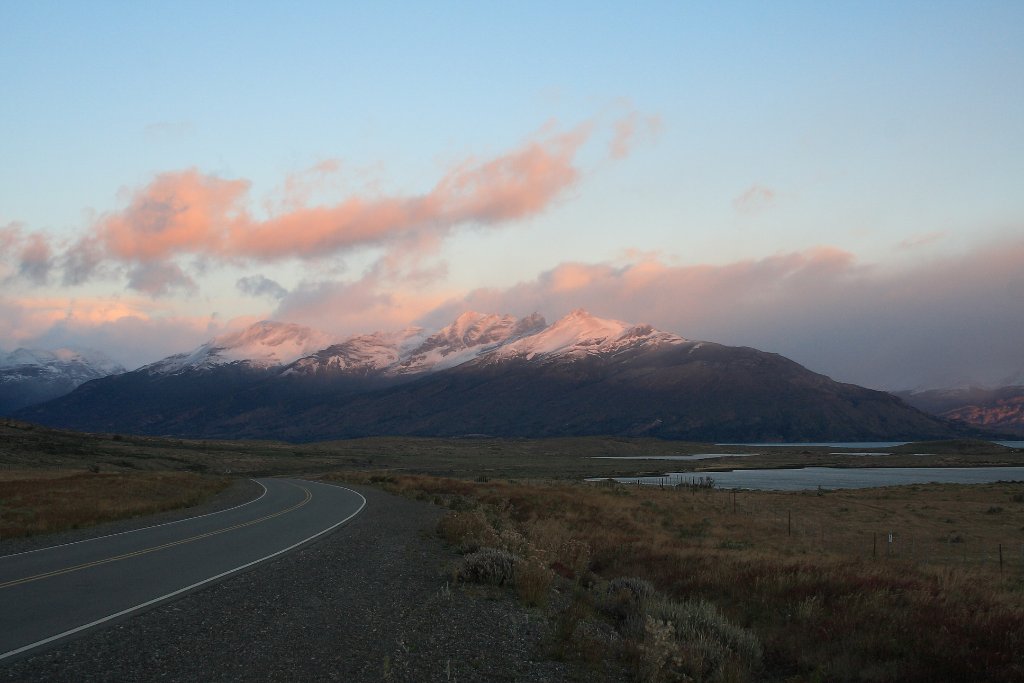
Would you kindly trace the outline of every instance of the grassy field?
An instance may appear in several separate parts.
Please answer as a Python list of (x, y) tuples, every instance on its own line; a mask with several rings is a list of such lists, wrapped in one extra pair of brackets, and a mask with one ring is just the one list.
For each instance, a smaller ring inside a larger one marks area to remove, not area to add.
[[(306, 475), (369, 483), (451, 508), (439, 532), (467, 555), (452, 575), (458, 580), (506, 584), (558, 628), (551, 653), (590, 663), (597, 678), (626, 664), (639, 680), (1024, 681), (1024, 677), (1024, 484), (928, 485), (861, 490), (762, 492), (588, 484), (582, 478), (682, 471), (707, 472), (733, 467), (1022, 465), (1024, 453), (980, 442), (915, 444), (868, 456), (837, 453), (836, 448), (759, 448), (611, 438), (521, 440), (381, 438), (299, 445), (275, 442), (204, 441), (63, 432), (0, 420), (0, 535), (36, 533), (189, 504), (224, 485), (223, 475)], [(684, 462), (602, 459), (606, 456), (677, 455), (724, 452), (755, 455)]]
[[(222, 441), (65, 432), (0, 418), (0, 468), (84, 469), (98, 465), (103, 471), (189, 471), (216, 474), (249, 475), (299, 474), (337, 469), (383, 469), (461, 478), (492, 477), (528, 479), (576, 479), (683, 471), (711, 472), (725, 468), (822, 466), (853, 467), (923, 467), (1024, 465), (1024, 452), (980, 442), (959, 442), (912, 445), (886, 455), (870, 456), (834, 454), (837, 449), (825, 447), (764, 448), (607, 437), (516, 439), (369, 438), (307, 444), (265, 441)], [(607, 456), (656, 456), (722, 452), (754, 454), (749, 456), (693, 461), (617, 460)]]
[(90, 471), (32, 470), (0, 469), (0, 540), (90, 526), (119, 519), (144, 515), (197, 504), (223, 490), (230, 482), (228, 478), (203, 476), (186, 472), (150, 472), (98, 473)]
[[(345, 472), (333, 476), (433, 501), (453, 509), (440, 530), (449, 541), (470, 553), (491, 546), (512, 555), (511, 566), (524, 568), (521, 587), (513, 568), (510, 581), (530, 604), (548, 604), (548, 616), (560, 624), (556, 653), (590, 662), (599, 673), (607, 657), (627, 662), (640, 680), (740, 680), (1015, 681), (1024, 678), (1024, 566), (1021, 561), (1024, 524), (1024, 484), (940, 485), (836, 492), (743, 492), (569, 483), (509, 481), (478, 482), (420, 476)], [(486, 581), (497, 559), (469, 554), (462, 578)], [(563, 600), (537, 596), (549, 587), (561, 588)], [(538, 577), (537, 565), (549, 571), (548, 581)]]

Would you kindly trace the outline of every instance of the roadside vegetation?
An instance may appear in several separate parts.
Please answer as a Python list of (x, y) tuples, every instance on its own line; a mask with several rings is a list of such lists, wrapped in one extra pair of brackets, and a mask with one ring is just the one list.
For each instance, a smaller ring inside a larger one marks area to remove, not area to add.
[(187, 472), (108, 472), (53, 470), (0, 470), (0, 540), (81, 528), (115, 520), (150, 514), (199, 504), (224, 489), (230, 482), (227, 478), (202, 476)]
[[(554, 626), (550, 654), (584, 664), (597, 679), (621, 680), (628, 669), (637, 680), (904, 681), (1024, 681), (1024, 484), (930, 485), (844, 491), (763, 492), (719, 490), (714, 485), (715, 470), (729, 467), (1021, 465), (1024, 452), (978, 442), (916, 444), (871, 456), (834, 453), (835, 449), (806, 447), (771, 449), (611, 438), (517, 440), (380, 438), (310, 444), (173, 439), (61, 431), (0, 419), (0, 539), (60, 530), (195, 504), (225, 487), (230, 476), (311, 475), (377, 486), (449, 508), (437, 532), (463, 555), (449, 579), (474, 590), (508, 590)], [(692, 472), (693, 487), (665, 488), (582, 482), (582, 478), (661, 473), (668, 469)], [(759, 454), (683, 462), (603, 459), (598, 456), (642, 456), (723, 452)]]
[(465, 554), (452, 571), (454, 580), (506, 586), (557, 624), (552, 654), (587, 663), (597, 676), (627, 665), (637, 680), (1016, 681), (1024, 679), (1024, 569), (1021, 562), (1024, 522), (1024, 483), (1005, 483), (980, 486), (938, 485), (838, 492), (728, 492), (706, 486), (666, 489), (605, 484), (505, 481), (470, 481), (421, 476), (345, 472), (336, 477), (439, 503), (451, 509), (438, 528), (445, 540)]

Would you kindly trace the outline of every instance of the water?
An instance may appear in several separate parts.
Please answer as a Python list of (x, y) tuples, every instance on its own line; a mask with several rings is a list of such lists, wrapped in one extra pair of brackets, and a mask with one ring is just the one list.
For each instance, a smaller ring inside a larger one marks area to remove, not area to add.
[[(614, 479), (621, 483), (637, 483), (653, 485), (673, 485), (690, 482), (694, 477), (712, 477), (717, 488), (741, 488), (763, 490), (803, 490), (821, 487), (827, 489), (862, 488), (932, 483), (956, 483), (965, 484), (988, 483), (999, 481), (1024, 481), (1024, 467), (921, 468), (854, 468), (808, 467), (799, 469), (770, 469), (734, 470), (725, 472), (671, 473), (657, 477), (624, 477)], [(594, 478), (587, 481), (601, 481), (601, 478)]]
[(761, 448), (766, 447), (815, 447), (848, 448), (866, 449), (873, 448), (892, 448), (904, 445), (912, 442), (902, 441), (888, 441), (884, 442), (785, 442), (781, 443), (777, 442), (759, 443), (721, 443), (715, 445), (722, 446), (742, 446), (757, 447)]
[[(884, 441), (882, 442), (800, 442), (778, 443), (721, 443), (715, 445), (722, 446), (745, 446), (762, 448), (767, 447), (821, 447), (866, 449), (893, 448), (914, 442), (900, 441)], [(1012, 448), (1024, 448), (1024, 441), (994, 441), (992, 442)]]

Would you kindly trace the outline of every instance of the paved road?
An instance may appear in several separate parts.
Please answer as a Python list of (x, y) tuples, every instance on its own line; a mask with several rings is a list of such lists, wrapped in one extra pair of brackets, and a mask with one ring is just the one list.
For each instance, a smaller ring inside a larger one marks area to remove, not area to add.
[(208, 515), (96, 539), (0, 557), (0, 661), (20, 655), (184, 593), (292, 549), (343, 524), (364, 509), (365, 498), (351, 490), (304, 480), (260, 479), (264, 494), (250, 503)]

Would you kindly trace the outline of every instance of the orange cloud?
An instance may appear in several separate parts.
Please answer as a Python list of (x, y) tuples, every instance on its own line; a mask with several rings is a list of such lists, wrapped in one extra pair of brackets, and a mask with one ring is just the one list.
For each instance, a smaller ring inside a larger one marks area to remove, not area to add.
[(63, 347), (100, 349), (112, 358), (131, 368), (176, 353), (189, 350), (219, 334), (239, 328), (262, 318), (253, 316), (223, 321), (214, 316), (182, 315), (170, 307), (155, 306), (151, 300), (139, 298), (98, 298), (30, 297), (17, 298), (0, 296), (0, 337), (8, 347), (21, 346), (50, 349)]
[[(430, 244), (458, 227), (468, 225), (495, 225), (541, 213), (581, 177), (574, 158), (591, 133), (588, 125), (574, 130), (535, 140), (512, 152), (485, 161), (467, 160), (443, 176), (430, 191), (417, 196), (350, 197), (332, 206), (295, 206), (261, 221), (248, 211), (249, 181), (219, 179), (194, 169), (158, 175), (151, 184), (135, 192), (124, 210), (101, 217), (92, 232), (64, 253), (65, 282), (84, 282), (104, 258), (133, 266), (129, 287), (155, 294), (165, 293), (172, 286), (192, 286), (188, 276), (168, 260), (185, 254), (228, 261), (251, 260), (270, 262), (293, 258), (315, 258), (368, 246)], [(305, 174), (319, 178), (338, 169), (336, 161), (327, 161)], [(286, 189), (292, 200), (301, 199), (303, 180), (292, 178)]]

